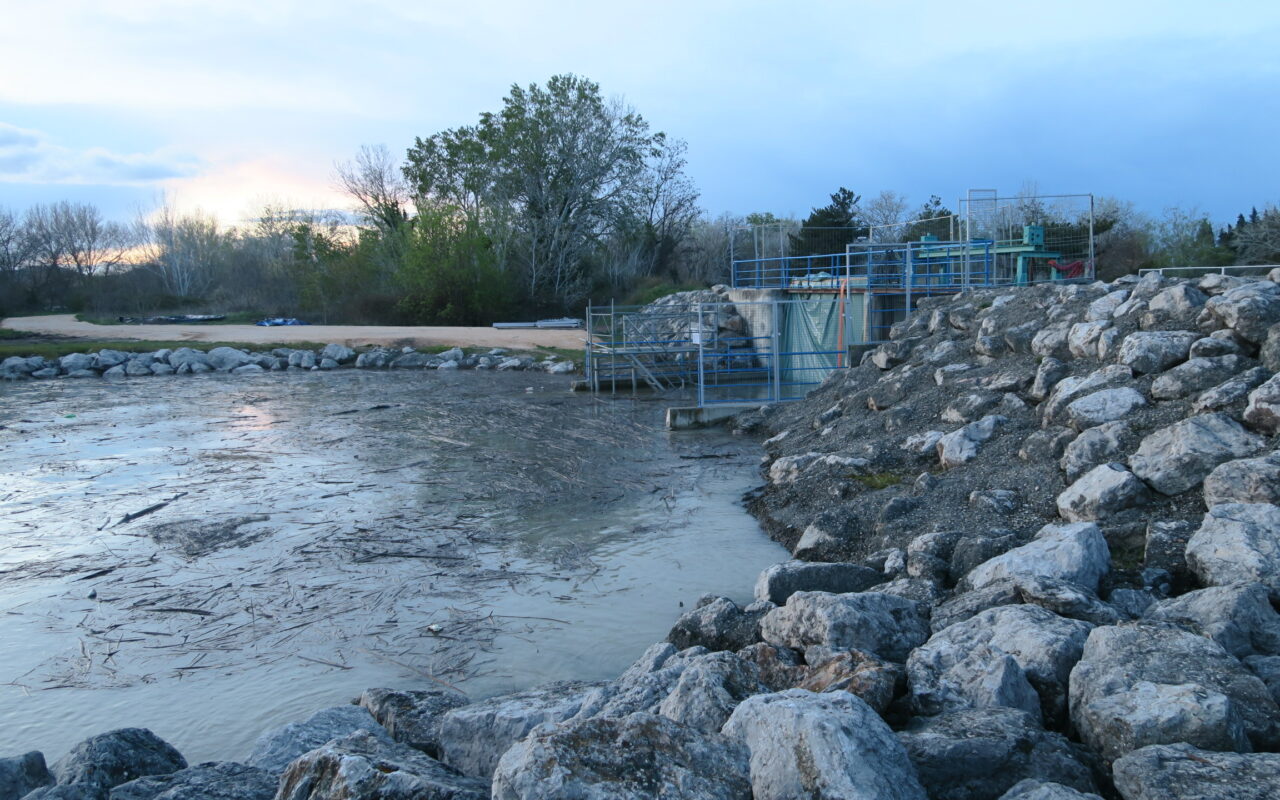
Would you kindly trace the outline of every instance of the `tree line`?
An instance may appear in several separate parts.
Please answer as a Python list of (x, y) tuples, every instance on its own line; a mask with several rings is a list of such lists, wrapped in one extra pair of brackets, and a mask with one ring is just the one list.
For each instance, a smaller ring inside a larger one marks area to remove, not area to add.
[[(699, 205), (699, 193), (686, 173), (685, 143), (654, 130), (633, 107), (603, 96), (598, 85), (576, 75), (558, 75), (543, 85), (513, 86), (496, 111), (481, 113), (475, 123), (417, 138), (399, 160), (384, 146), (368, 146), (336, 168), (335, 181), (352, 200), (352, 211), (265, 208), (246, 224), (229, 227), (200, 212), (181, 213), (168, 206), (127, 224), (107, 219), (91, 204), (64, 202), (36, 205), (20, 213), (0, 208), (0, 313), (51, 310), (130, 314), (163, 310), (244, 311), (305, 317), (322, 322), (434, 324), (485, 324), (497, 320), (580, 312), (587, 301), (626, 298), (726, 280), (730, 260), (771, 252), (792, 255), (843, 252), (845, 244), (955, 236), (954, 214), (937, 195), (915, 207), (900, 193), (886, 190), (868, 199), (842, 186), (803, 220), (765, 213), (711, 218)], [(1217, 232), (1204, 214), (1174, 208), (1153, 219), (1118, 199), (1098, 198), (1094, 221), (1100, 278), (1148, 267), (1280, 262), (1280, 210), (1254, 211)], [(1056, 234), (1081, 235), (1082, 219), (1030, 206), (1026, 218), (1046, 221)]]

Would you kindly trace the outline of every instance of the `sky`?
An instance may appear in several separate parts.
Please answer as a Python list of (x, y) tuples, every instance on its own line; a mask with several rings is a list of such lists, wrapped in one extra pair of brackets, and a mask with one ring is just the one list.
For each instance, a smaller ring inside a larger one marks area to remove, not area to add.
[(349, 205), (334, 186), (334, 166), (365, 144), (383, 144), (399, 155), (418, 137), (475, 121), (481, 112), (498, 109), (511, 84), (538, 83), (565, 71), (587, 77), (636, 108), (655, 128), (688, 143), (688, 169), (708, 213), (804, 215), (843, 185), (869, 198), (885, 188), (905, 194), (915, 205), (938, 193), (950, 205), (969, 188), (996, 188), (1005, 196), (1033, 183), (1043, 193), (1091, 193), (1121, 198), (1154, 215), (1171, 206), (1200, 209), (1221, 225), (1252, 206), (1280, 203), (1280, 47), (1280, 2), (1122, 0), (1055, 2), (938, 2), (919, 0), (781, 3), (727, 2), (489, 2), (277, 0), (7, 0), (0, 35), (0, 206), (16, 208), (62, 199), (97, 203), (108, 216), (126, 220), (168, 201), (183, 209), (203, 209), (232, 225), (270, 202), (317, 209)]

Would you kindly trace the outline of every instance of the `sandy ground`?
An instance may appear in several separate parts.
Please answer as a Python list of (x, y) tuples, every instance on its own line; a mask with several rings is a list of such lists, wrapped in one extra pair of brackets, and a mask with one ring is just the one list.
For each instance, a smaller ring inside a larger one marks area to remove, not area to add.
[(302, 341), (345, 344), (351, 346), (382, 344), (423, 346), (446, 345), (531, 349), (539, 345), (569, 349), (581, 349), (585, 333), (580, 330), (558, 330), (526, 329), (502, 330), (485, 327), (352, 326), (322, 325), (271, 327), (248, 325), (98, 325), (77, 320), (73, 314), (5, 318), (0, 327), (35, 333), (86, 338), (205, 342), (213, 341), (252, 344), (272, 344)]

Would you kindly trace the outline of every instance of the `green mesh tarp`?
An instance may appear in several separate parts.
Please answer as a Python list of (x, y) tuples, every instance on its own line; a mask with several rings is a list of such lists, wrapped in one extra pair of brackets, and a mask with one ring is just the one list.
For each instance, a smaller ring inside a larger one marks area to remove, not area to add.
[[(840, 348), (840, 300), (831, 294), (810, 294), (806, 295), (792, 295), (788, 301), (780, 304), (779, 312), (783, 315), (780, 348), (781, 362), (779, 366), (783, 384), (809, 384), (821, 382), (837, 365), (837, 354)], [(782, 387), (784, 397), (807, 391), (807, 386)]]

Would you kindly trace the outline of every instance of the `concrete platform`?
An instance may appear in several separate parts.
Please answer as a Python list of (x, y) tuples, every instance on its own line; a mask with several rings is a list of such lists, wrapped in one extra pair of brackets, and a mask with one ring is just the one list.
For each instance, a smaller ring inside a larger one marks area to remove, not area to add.
[(694, 406), (668, 408), (666, 412), (666, 429), (671, 430), (684, 430), (708, 426), (722, 422), (745, 411), (760, 407), (761, 403), (751, 404), (729, 404), (700, 407)]

